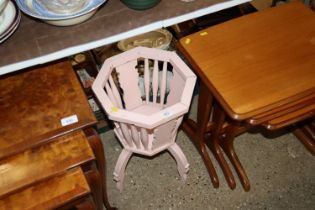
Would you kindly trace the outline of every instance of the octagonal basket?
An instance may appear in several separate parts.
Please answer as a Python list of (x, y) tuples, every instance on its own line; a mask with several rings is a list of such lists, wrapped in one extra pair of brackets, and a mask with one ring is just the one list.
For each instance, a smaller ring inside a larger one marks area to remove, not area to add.
[(107, 59), (104, 63), (92, 87), (95, 94), (108, 115), (109, 119), (113, 121), (115, 126), (114, 130), (116, 135), (124, 148), (120, 155), (116, 165), (114, 174), (118, 189), (122, 190), (122, 186), (124, 175), (124, 171), (132, 153), (136, 153), (148, 156), (152, 156), (166, 149), (172, 154), (177, 162), (178, 170), (184, 182), (189, 165), (185, 156), (179, 147), (175, 142), (178, 128), (182, 122), (183, 116), (189, 109), (190, 104), (196, 80), (196, 76), (175, 52), (166, 51), (157, 49), (141, 47), (137, 47), (133, 49)]

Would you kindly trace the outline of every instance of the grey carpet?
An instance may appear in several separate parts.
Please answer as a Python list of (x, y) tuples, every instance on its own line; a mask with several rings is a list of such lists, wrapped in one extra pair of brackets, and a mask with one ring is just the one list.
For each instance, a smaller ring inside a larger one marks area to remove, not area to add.
[[(152, 158), (147, 158), (134, 155), (127, 166), (123, 193), (121, 193), (116, 189), (112, 174), (118, 157), (122, 149), (112, 130), (100, 135), (104, 144), (107, 161), (107, 179), (109, 199), (111, 204), (121, 209), (135, 210), (146, 209), (183, 209), (191, 210), (196, 209), (204, 210), (209, 209), (213, 210), (252, 209), (287, 209), (302, 210), (314, 209), (315, 203), (315, 159), (292, 134), (286, 133), (272, 137), (266, 137), (259, 133), (246, 133), (238, 137), (235, 141), (235, 148), (251, 182), (251, 189), (248, 193), (244, 191), (235, 172), (234, 174), (238, 185), (235, 190), (229, 189), (219, 166), (211, 154), (211, 158), (220, 177), (220, 185), (218, 189), (213, 188), (208, 174), (200, 156), (186, 135), (181, 130), (178, 134), (177, 142), (184, 152), (190, 164), (187, 183), (182, 185), (174, 160), (167, 151)], [(196, 106), (197, 98), (195, 96), (190, 114), (194, 118), (196, 114)]]

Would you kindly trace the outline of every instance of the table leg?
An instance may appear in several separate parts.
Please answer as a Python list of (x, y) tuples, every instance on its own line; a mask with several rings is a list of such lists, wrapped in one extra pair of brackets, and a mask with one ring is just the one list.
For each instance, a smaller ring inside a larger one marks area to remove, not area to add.
[(99, 137), (95, 130), (91, 128), (84, 130), (85, 134), (94, 153), (96, 160), (97, 167), (99, 171), (101, 177), (102, 185), (103, 202), (107, 210), (113, 210), (117, 209), (115, 207), (111, 207), (109, 202), (108, 199), (107, 193), (106, 176), (106, 165), (105, 154), (104, 154), (102, 142), (101, 142)]
[(302, 127), (296, 127), (293, 131), (293, 133), (298, 139), (312, 155), (315, 156), (315, 137), (314, 139), (315, 134), (311, 126), (313, 125), (305, 125)]
[(196, 124), (190, 119), (184, 121), (183, 125), (183, 129), (187, 134), (190, 138), (199, 152), (205, 164), (211, 179), (211, 181), (214, 187), (217, 188), (219, 187), (219, 181), (218, 176), (209, 156), (209, 155), (206, 149), (205, 142), (205, 136), (209, 119), (213, 98), (207, 91), (206, 87), (201, 83), (200, 87), (200, 91), (198, 101), (197, 123)]
[(235, 151), (234, 146), (234, 141), (235, 137), (239, 132), (240, 127), (240, 122), (235, 122), (235, 124), (229, 124), (227, 128), (226, 129), (225, 135), (226, 135), (220, 143), (220, 144), (224, 151), (227, 155), (232, 163), (237, 173), (245, 191), (249, 191), (250, 189), (250, 183), (245, 171)]
[(220, 143), (223, 125), (224, 125), (226, 115), (224, 111), (218, 104), (215, 104), (212, 118), (213, 126), (211, 134), (210, 139), (206, 142), (208, 147), (209, 147), (212, 152), (220, 165), (223, 172), (226, 180), (228, 184), (231, 189), (235, 189), (236, 185), (234, 177), (223, 155), (223, 153), (219, 143)]
[(101, 176), (100, 175), (98, 171), (94, 168), (92, 168), (92, 169), (86, 172), (85, 171), (85, 176), (89, 185), (91, 189), (91, 192), (93, 196), (97, 210), (101, 210), (103, 209), (102, 194), (102, 187), (100, 183), (102, 182)]
[(91, 197), (90, 199), (83, 202), (75, 206), (75, 209), (78, 210), (94, 210), (95, 208), (94, 202), (93, 201)]

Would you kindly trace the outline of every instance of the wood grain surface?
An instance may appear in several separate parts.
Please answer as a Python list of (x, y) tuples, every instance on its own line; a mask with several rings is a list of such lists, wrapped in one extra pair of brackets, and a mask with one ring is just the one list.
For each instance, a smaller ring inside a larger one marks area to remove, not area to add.
[(299, 99), (315, 92), (315, 13), (301, 3), (295, 2), (241, 17), (188, 36), (180, 40), (180, 44), (188, 60), (195, 65), (198, 74), (230, 116), (235, 119), (245, 119)]
[[(96, 121), (95, 117), (88, 103), (84, 93), (69, 62), (67, 61), (61, 61), (53, 63), (1, 78), (0, 85), (0, 159), (19, 152), (34, 146), (44, 143), (53, 138), (74, 130), (93, 125)], [(66, 126), (62, 126), (60, 119), (76, 114), (79, 122)]]
[(90, 193), (90, 189), (82, 171), (80, 167), (78, 167), (56, 176), (47, 180), (43, 181), (31, 186), (0, 200), (0, 210), (19, 210), (54, 209), (62, 205), (70, 202), (75, 199), (79, 198)]
[(269, 121), (264, 124), (268, 129), (273, 130), (281, 128), (286, 126), (291, 125), (295, 123), (311, 117), (314, 116), (315, 116), (315, 103), (308, 106), (304, 107), (300, 109), (290, 113), (276, 118)]
[(0, 198), (8, 194), (41, 180), (54, 176), (59, 173), (66, 171), (66, 170), (95, 159), (93, 153), (83, 132), (80, 130), (75, 132), (65, 135), (56, 139), (50, 143), (43, 145), (43, 146), (27, 150), (23, 152), (0, 161)]

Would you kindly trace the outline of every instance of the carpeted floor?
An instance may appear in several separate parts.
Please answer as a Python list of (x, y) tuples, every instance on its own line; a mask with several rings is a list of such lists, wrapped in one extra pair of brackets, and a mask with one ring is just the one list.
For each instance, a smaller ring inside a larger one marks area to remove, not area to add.
[[(141, 157), (134, 155), (127, 166), (123, 193), (121, 193), (116, 189), (112, 174), (118, 157), (122, 149), (112, 130), (100, 135), (104, 144), (107, 161), (107, 171), (108, 193), (111, 204), (123, 210), (161, 209), (200, 210), (211, 209), (215, 210), (252, 209), (276, 209), (309, 210), (314, 209), (315, 203), (315, 159), (292, 134), (288, 133), (279, 134), (274, 137), (265, 137), (259, 133), (246, 133), (238, 137), (235, 142), (236, 150), (251, 182), (251, 190), (245, 193), (234, 172), (237, 182), (236, 190), (230, 190), (218, 165), (213, 156), (211, 158), (217, 170), (220, 180), (220, 185), (218, 189), (213, 188), (201, 157), (188, 138), (181, 130), (178, 134), (177, 142), (184, 152), (190, 164), (187, 183), (183, 185), (177, 172), (176, 164), (170, 154), (165, 152), (152, 158)], [(195, 118), (197, 95), (193, 101), (190, 115)]]

